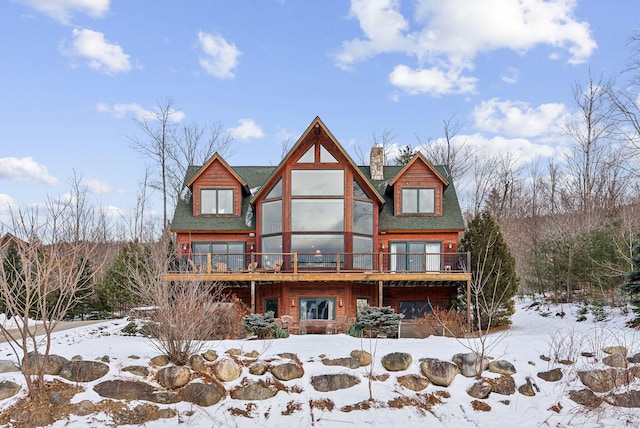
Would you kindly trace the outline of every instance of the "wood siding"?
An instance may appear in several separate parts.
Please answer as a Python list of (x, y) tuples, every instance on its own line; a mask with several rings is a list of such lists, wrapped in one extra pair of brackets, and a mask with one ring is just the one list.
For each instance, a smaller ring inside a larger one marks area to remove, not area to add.
[[(241, 211), (242, 191), (241, 186), (236, 177), (220, 162), (216, 160), (200, 175), (194, 183), (192, 188), (193, 198), (193, 216), (204, 216), (200, 213), (201, 205), (201, 189), (233, 189), (234, 193), (233, 212), (232, 216), (239, 216)], [(227, 214), (222, 215), (204, 214), (208, 217), (227, 216)]]
[[(421, 216), (442, 216), (443, 210), (442, 202), (443, 200), (443, 183), (423, 162), (414, 162), (396, 181), (394, 187), (394, 215), (398, 216), (402, 215)], [(402, 188), (435, 188), (434, 214), (402, 214)]]

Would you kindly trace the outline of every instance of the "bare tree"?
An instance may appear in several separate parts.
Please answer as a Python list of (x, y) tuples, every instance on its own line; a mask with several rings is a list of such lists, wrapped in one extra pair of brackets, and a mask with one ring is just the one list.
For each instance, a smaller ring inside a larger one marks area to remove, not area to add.
[(150, 117), (144, 117), (141, 119), (135, 119), (136, 123), (145, 136), (144, 138), (135, 137), (131, 137), (134, 149), (138, 151), (141, 155), (151, 160), (158, 168), (157, 175), (160, 183), (152, 183), (153, 187), (161, 191), (163, 200), (163, 228), (167, 226), (168, 222), (167, 212), (169, 195), (169, 164), (171, 157), (173, 138), (177, 125), (177, 118), (178, 112), (174, 107), (174, 101), (170, 98), (157, 101), (157, 109), (152, 112)]
[(448, 119), (443, 120), (443, 126), (444, 140), (429, 138), (425, 143), (416, 135), (422, 151), (430, 162), (436, 165), (444, 165), (448, 168), (451, 180), (457, 183), (464, 177), (471, 168), (473, 164), (473, 160), (474, 150), (467, 144), (466, 140), (461, 140), (458, 135), (465, 123), (456, 120), (456, 114), (452, 114)]
[[(567, 120), (564, 125), (564, 132), (575, 142), (571, 154), (566, 156), (567, 173), (565, 187), (575, 203), (573, 208), (587, 213), (600, 206), (614, 207), (619, 203), (615, 199), (620, 182), (617, 178), (621, 166), (616, 162), (614, 134), (614, 123), (609, 95), (611, 83), (601, 77), (596, 83), (590, 74), (586, 87), (578, 83), (574, 84), (572, 90), (575, 103), (578, 109), (578, 113)], [(608, 187), (614, 185), (614, 190)]]
[[(21, 370), (25, 378), (29, 396), (32, 400), (46, 400), (44, 373), (51, 349), (52, 333), (58, 323), (82, 297), (87, 297), (85, 292), (91, 285), (86, 272), (96, 272), (105, 258), (96, 256), (107, 233), (99, 228), (106, 225), (105, 221), (92, 217), (101, 215), (99, 210), (88, 210), (84, 205), (81, 223), (77, 221), (78, 213), (69, 200), (64, 204), (49, 199), (43, 212), (35, 210), (28, 211), (20, 210), (11, 213), (10, 231), (16, 238), (17, 257), (12, 262), (6, 263), (0, 273), (0, 295), (6, 306), (8, 313), (13, 314), (18, 329), (12, 330), (0, 324), (0, 331), (10, 345), (18, 360), (22, 360)], [(90, 261), (97, 263), (87, 270)], [(37, 318), (41, 321), (36, 325), (32, 318)]]
[(372, 135), (374, 145), (381, 146), (384, 148), (384, 165), (388, 165), (391, 160), (391, 155), (394, 149), (392, 142), (398, 136), (394, 134), (392, 129), (384, 129), (381, 134), (374, 132)]
[(127, 267), (130, 286), (144, 302), (154, 308), (152, 319), (155, 334), (151, 339), (154, 346), (161, 352), (167, 355), (172, 362), (179, 365), (186, 364), (190, 356), (199, 352), (205, 340), (214, 339), (219, 318), (224, 315), (221, 304), (224, 299), (224, 284), (199, 281), (189, 277), (189, 271), (183, 271), (186, 280), (170, 284), (165, 278), (168, 265), (176, 259), (176, 254), (171, 250), (172, 246), (169, 236), (166, 232), (160, 241), (149, 244), (139, 244)]
[(223, 156), (231, 154), (233, 138), (224, 131), (222, 124), (214, 124), (208, 128), (200, 126), (196, 124), (182, 125), (178, 123), (181, 117), (171, 98), (158, 100), (156, 109), (149, 116), (134, 120), (144, 135), (144, 137), (130, 137), (133, 147), (143, 156), (151, 161), (156, 172), (154, 174), (158, 181), (148, 181), (151, 187), (161, 192), (163, 201), (163, 229), (168, 225), (168, 208), (175, 205), (183, 188), (183, 182), (188, 166), (193, 165), (201, 165), (216, 152)]

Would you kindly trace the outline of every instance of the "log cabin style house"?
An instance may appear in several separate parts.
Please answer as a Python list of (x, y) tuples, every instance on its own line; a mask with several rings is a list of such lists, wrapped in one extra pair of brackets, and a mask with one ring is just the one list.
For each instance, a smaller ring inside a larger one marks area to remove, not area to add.
[(372, 147), (370, 166), (357, 166), (320, 119), (315, 118), (278, 166), (231, 166), (216, 153), (203, 166), (189, 166), (185, 177), (186, 195), (178, 201), (171, 227), (176, 236), (177, 252), (189, 263), (168, 269), (167, 280), (178, 281), (194, 277), (199, 280), (224, 282), (227, 288), (258, 314), (269, 311), (302, 331), (315, 325), (324, 332), (343, 331), (349, 318), (354, 318), (362, 305), (389, 306), (409, 320), (421, 317), (435, 305), (447, 307), (460, 287), (469, 287), (468, 254), (457, 253), (458, 237), (465, 228), (455, 190), (445, 168), (433, 165), (419, 152), (405, 166), (384, 166), (384, 147)]

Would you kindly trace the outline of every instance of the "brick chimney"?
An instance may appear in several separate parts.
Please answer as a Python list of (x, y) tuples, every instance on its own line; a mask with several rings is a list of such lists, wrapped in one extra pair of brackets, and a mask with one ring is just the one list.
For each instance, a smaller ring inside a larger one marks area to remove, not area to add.
[(370, 168), (371, 178), (374, 180), (383, 180), (384, 178), (383, 172), (384, 162), (384, 147), (382, 146), (376, 145), (371, 148), (370, 157)]

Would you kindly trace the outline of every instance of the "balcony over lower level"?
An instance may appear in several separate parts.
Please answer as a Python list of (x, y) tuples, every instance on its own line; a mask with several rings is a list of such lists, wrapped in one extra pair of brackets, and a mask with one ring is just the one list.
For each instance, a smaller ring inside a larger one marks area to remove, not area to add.
[(171, 262), (165, 279), (172, 281), (197, 280), (202, 281), (245, 282), (312, 282), (335, 281), (374, 282), (378, 281), (415, 282), (457, 282), (470, 280), (471, 276), (468, 269), (470, 265), (470, 253), (336, 253), (328, 254), (317, 252), (313, 253), (254, 253), (232, 254), (193, 254), (182, 256)]

